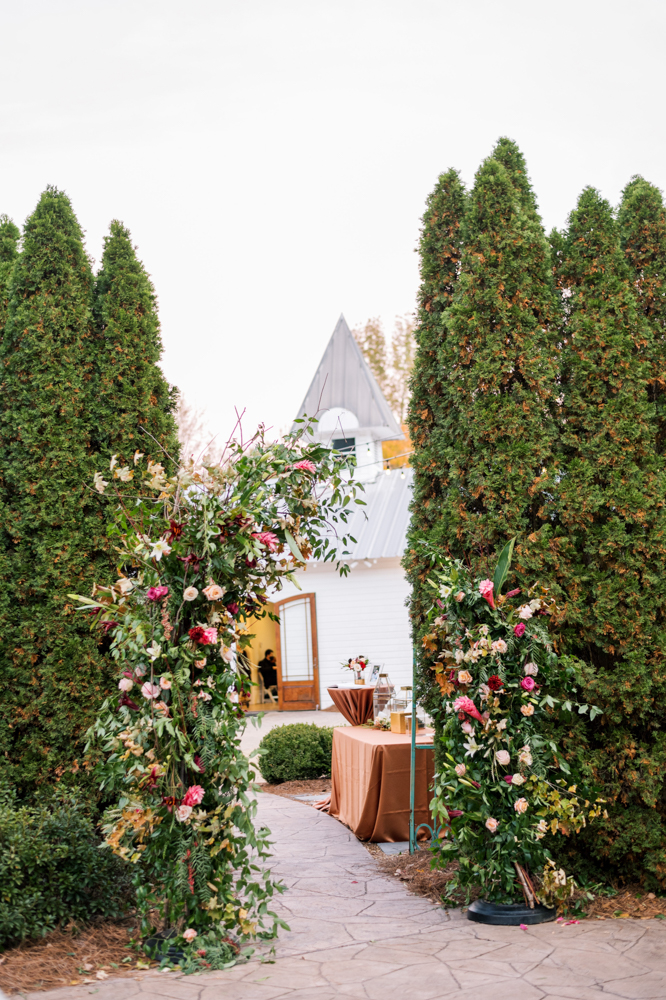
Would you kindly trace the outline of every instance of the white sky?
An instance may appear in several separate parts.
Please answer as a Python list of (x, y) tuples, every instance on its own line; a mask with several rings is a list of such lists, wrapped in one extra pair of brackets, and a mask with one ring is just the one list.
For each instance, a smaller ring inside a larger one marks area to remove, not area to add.
[(666, 5), (655, 0), (382, 0), (128, 0), (0, 0), (0, 209), (22, 224), (48, 182), (67, 190), (87, 237), (88, 252), (98, 260), (109, 221), (116, 216), (127, 224), (159, 294), (166, 374), (192, 402), (205, 407), (212, 428), (230, 430), (234, 405), (247, 408), (246, 430), (261, 420), (282, 429), (295, 414), (341, 310), (352, 326), (378, 314), (390, 329), (395, 314), (413, 311), (418, 278), (415, 248), (425, 199), (441, 171), (458, 166), (467, 184), (502, 133), (516, 140), (525, 154), (547, 228), (563, 225), (583, 186), (593, 184), (614, 203), (634, 172), (666, 187), (664, 103)]

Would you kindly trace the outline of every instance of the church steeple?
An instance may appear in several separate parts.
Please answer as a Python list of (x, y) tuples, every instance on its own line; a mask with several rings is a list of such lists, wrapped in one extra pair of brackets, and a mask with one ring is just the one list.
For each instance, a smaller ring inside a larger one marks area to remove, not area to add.
[(297, 416), (317, 416), (319, 421), (316, 438), (328, 444), (356, 451), (358, 478), (366, 479), (373, 478), (381, 468), (381, 442), (385, 440), (403, 440), (404, 435), (342, 314), (338, 321)]

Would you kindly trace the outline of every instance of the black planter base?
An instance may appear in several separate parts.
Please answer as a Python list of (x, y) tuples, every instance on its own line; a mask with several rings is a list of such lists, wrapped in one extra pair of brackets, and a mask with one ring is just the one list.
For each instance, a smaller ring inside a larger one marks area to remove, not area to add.
[(521, 924), (532, 925), (555, 920), (557, 915), (556, 909), (550, 908), (537, 903), (533, 909), (524, 903), (514, 904), (497, 904), (480, 899), (476, 899), (470, 906), (467, 912), (467, 919), (484, 924), (517, 926)]
[(166, 958), (175, 963), (180, 962), (184, 957), (184, 953), (181, 948), (168, 943), (178, 935), (175, 929), (171, 929), (164, 932), (158, 932), (154, 935), (144, 940), (143, 945), (144, 951), (155, 960), (159, 961)]

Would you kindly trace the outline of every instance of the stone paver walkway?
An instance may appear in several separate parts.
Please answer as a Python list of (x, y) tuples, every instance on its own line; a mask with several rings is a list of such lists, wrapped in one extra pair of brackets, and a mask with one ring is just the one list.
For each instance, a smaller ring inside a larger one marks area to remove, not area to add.
[(295, 801), (263, 793), (259, 798), (260, 817), (273, 830), (275, 846), (274, 870), (288, 886), (277, 907), (292, 928), (277, 940), (273, 964), (257, 960), (225, 971), (184, 978), (173, 973), (149, 973), (142, 980), (118, 979), (90, 986), (30, 994), (30, 1000), (79, 1000), (92, 993), (97, 1000), (337, 1000), (598, 1000), (604, 997), (628, 1000), (666, 999), (666, 928), (657, 920), (593, 921), (576, 925), (546, 924), (523, 931), (519, 928), (487, 927), (469, 922), (460, 911), (446, 911), (408, 893), (402, 885), (379, 874), (367, 850), (335, 820)]

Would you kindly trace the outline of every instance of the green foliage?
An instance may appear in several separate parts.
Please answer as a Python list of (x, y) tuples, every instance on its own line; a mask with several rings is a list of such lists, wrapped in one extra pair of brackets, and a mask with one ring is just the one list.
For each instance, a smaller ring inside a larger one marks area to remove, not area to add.
[(110, 225), (110, 236), (105, 237), (101, 268), (97, 277), (94, 309), (96, 337), (95, 407), (97, 418), (94, 450), (104, 455), (117, 454), (119, 466), (132, 466), (133, 454), (137, 449), (170, 468), (164, 452), (177, 462), (178, 454), (177, 431), (173, 415), (176, 391), (170, 388), (159, 367), (162, 349), (155, 291), (143, 266), (137, 259), (129, 230), (115, 219)]
[[(12, 261), (7, 322), (0, 346), (0, 657), (5, 682), (0, 699), (0, 761), (13, 782), (26, 792), (46, 781), (84, 781), (83, 739), (96, 707), (112, 688), (112, 667), (104, 655), (108, 642), (91, 632), (66, 597), (67, 592), (89, 590), (96, 579), (107, 578), (114, 569), (115, 555), (107, 536), (106, 513), (91, 485), (97, 449), (111, 449), (125, 458), (136, 449), (137, 428), (140, 423), (170, 447), (175, 439), (170, 398), (158, 366), (159, 340), (152, 288), (133, 254), (126, 231), (116, 223), (107, 242), (95, 300), (95, 284), (78, 223), (66, 194), (48, 187), (25, 226), (22, 253)], [(6, 221), (0, 229), (0, 254), (10, 261), (15, 252), (16, 228)], [(159, 446), (142, 434), (141, 450), (152, 456)]]
[(82, 804), (73, 796), (61, 796), (51, 806), (19, 807), (7, 800), (0, 808), (0, 947), (7, 947), (28, 938), (37, 938), (70, 920), (85, 922), (96, 916), (113, 917), (120, 916), (132, 900), (127, 867), (107, 850), (103, 850)]
[(262, 776), (268, 783), (277, 784), (287, 781), (315, 779), (324, 776), (330, 777), (333, 729), (329, 727), (321, 727), (315, 724), (296, 723), (274, 727), (261, 739), (259, 765)]
[[(441, 428), (453, 404), (441, 360), (443, 341), (445, 335), (444, 314), (451, 304), (458, 279), (462, 249), (462, 228), (466, 207), (466, 193), (457, 171), (451, 170), (440, 176), (434, 190), (428, 198), (424, 215), (420, 244), (421, 285), (419, 291), (418, 323), (415, 332), (417, 348), (412, 377), (408, 421), (410, 436), (415, 448), (410, 461), (414, 469), (414, 489), (407, 552), (404, 563), (412, 590), (410, 608), (414, 631), (418, 630), (431, 601), (425, 579), (430, 565), (425, 546), (448, 545), (442, 530), (441, 507), (446, 488), (446, 473), (442, 461)], [(417, 677), (417, 688), (422, 698), (427, 698), (427, 686)]]
[(6, 215), (0, 215), (0, 343), (2, 340), (3, 332), (6, 321), (9, 296), (9, 286), (11, 275), (15, 261), (18, 256), (18, 242), (20, 235), (20, 231)]
[[(666, 479), (656, 447), (658, 433), (654, 401), (650, 400), (655, 340), (637, 300), (635, 276), (622, 251), (619, 230), (610, 205), (591, 187), (582, 193), (565, 233), (557, 238), (557, 279), (565, 297), (567, 321), (562, 363), (561, 477), (557, 489), (557, 517), (548, 536), (549, 570), (553, 583), (566, 597), (561, 627), (565, 647), (585, 660), (588, 696), (602, 707), (604, 714), (596, 723), (577, 728), (569, 750), (599, 782), (609, 803), (610, 823), (589, 841), (588, 851), (604, 867), (621, 864), (625, 877), (662, 877), (666, 867), (666, 828), (659, 817), (666, 761), (665, 602), (661, 593), (666, 569)], [(661, 826), (660, 837), (646, 851), (645, 832), (656, 824)], [(631, 230), (631, 210), (625, 203), (624, 227)]]

